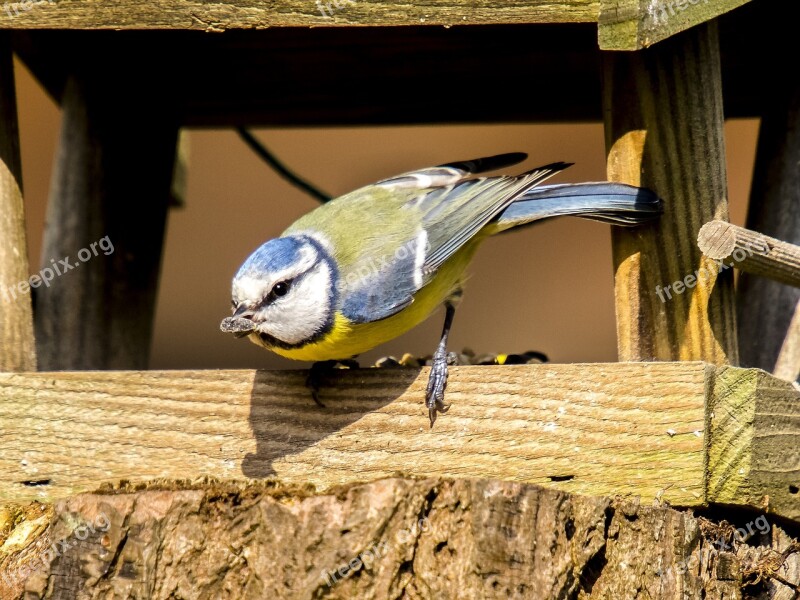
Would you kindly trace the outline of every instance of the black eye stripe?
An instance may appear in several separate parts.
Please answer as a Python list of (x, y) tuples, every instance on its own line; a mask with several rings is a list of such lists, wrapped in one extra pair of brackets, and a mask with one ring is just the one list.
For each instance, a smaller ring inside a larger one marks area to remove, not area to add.
[(262, 306), (265, 306), (273, 302), (277, 299), (284, 296), (288, 293), (292, 286), (300, 277), (296, 277), (296, 278), (280, 281), (274, 284), (272, 288), (262, 302)]

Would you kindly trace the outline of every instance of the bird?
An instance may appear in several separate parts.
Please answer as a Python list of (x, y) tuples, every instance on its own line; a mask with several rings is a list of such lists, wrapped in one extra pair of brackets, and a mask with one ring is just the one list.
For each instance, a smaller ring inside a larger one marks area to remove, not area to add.
[(278, 237), (261, 244), (242, 264), (232, 280), (232, 316), (223, 319), (220, 330), (251, 341), (286, 358), (314, 362), (309, 380), (313, 398), (318, 404), (316, 376), (340, 362), (347, 364), (358, 355), (392, 339), (422, 323), (441, 305), (445, 306), (444, 326), (432, 359), (425, 397), (431, 428), (439, 414), (449, 410), (444, 400), (449, 364), (454, 361), (446, 348), (467, 267), (479, 246), (490, 236), (552, 217), (571, 215), (623, 226), (639, 225), (656, 219), (663, 211), (663, 201), (649, 189), (609, 182), (539, 185), (573, 163), (556, 162), (513, 175), (483, 175), (526, 161), (526, 153), (515, 152), (434, 166), (390, 177), (335, 198), (299, 218)]

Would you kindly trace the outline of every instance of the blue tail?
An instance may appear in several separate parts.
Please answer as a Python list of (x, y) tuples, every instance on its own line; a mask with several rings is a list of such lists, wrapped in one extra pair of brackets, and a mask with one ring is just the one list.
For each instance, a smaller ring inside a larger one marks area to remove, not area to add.
[(600, 182), (590, 183), (549, 185), (532, 188), (502, 212), (495, 222), (499, 232), (550, 217), (570, 215), (625, 226), (634, 226), (654, 220), (663, 212), (662, 200), (654, 193), (648, 189), (617, 183)]

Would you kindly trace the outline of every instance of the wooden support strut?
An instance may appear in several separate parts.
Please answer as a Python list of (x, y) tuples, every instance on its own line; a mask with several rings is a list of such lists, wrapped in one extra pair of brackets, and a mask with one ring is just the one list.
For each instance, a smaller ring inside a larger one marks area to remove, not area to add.
[(725, 221), (716, 220), (705, 224), (701, 229), (698, 236), (698, 246), (707, 257), (724, 263), (725, 267), (734, 267), (742, 271), (761, 276), (800, 288), (800, 247), (729, 223)]
[(695, 242), (702, 224), (712, 219), (728, 219), (719, 46), (715, 22), (684, 32), (651, 48), (635, 53), (608, 53), (605, 58), (604, 109), (605, 113), (609, 180), (649, 187), (665, 199), (665, 213), (656, 224), (629, 230), (612, 228), (619, 358), (624, 361), (661, 360), (703, 360), (718, 364), (737, 364), (738, 358), (732, 276), (729, 271), (697, 282), (693, 288), (668, 296), (658, 291), (714, 263), (701, 254)]
[[(776, 80), (773, 88), (765, 97), (766, 108), (761, 120), (749, 207), (746, 225), (750, 229), (791, 244), (800, 244), (800, 168), (800, 83), (796, 78), (790, 77)], [(775, 365), (788, 328), (800, 298), (800, 289), (756, 276), (744, 272), (738, 281), (737, 298), (738, 320), (740, 324), (739, 339), (742, 364), (771, 371)], [(773, 35), (781, 40), (776, 47), (767, 46), (774, 56), (797, 54), (797, 44), (790, 41), (796, 38), (789, 29), (776, 31)], [(781, 272), (788, 274), (785, 268)]]
[(8, 32), (0, 32), (0, 371), (36, 371), (36, 351), (34, 339), (26, 239), (16, 101), (12, 54)]
[(52, 283), (39, 289), (36, 298), (36, 325), (40, 366), (45, 370), (82, 369), (147, 369), (159, 272), (177, 138), (177, 126), (168, 112), (161, 113), (151, 88), (135, 79), (118, 81), (94, 74), (71, 77), (64, 92), (62, 133), (52, 185), (42, 255), (42, 273), (47, 269)]

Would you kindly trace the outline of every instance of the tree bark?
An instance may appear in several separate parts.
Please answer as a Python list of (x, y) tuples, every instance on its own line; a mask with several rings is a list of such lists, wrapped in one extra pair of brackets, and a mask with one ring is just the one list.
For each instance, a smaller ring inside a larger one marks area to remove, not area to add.
[[(766, 516), (744, 515), (732, 526), (665, 507), (641, 506), (637, 498), (584, 497), (530, 485), (499, 481), (392, 478), (340, 488), (324, 495), (268, 482), (248, 485), (205, 483), (181, 488), (170, 482), (144, 489), (127, 488), (72, 497), (26, 522), (29, 535), (13, 530), (9, 536), (25, 548), (0, 559), (0, 586), (5, 585), (5, 598), (94, 599), (117, 597), (159, 599), (462, 598), (677, 599), (681, 598), (741, 599), (743, 586), (760, 598), (791, 598), (791, 586), (800, 580), (800, 547)], [(746, 544), (737, 540), (734, 525), (746, 531), (748, 522), (755, 533)], [(762, 573), (762, 581), (753, 587), (754, 573)]]

